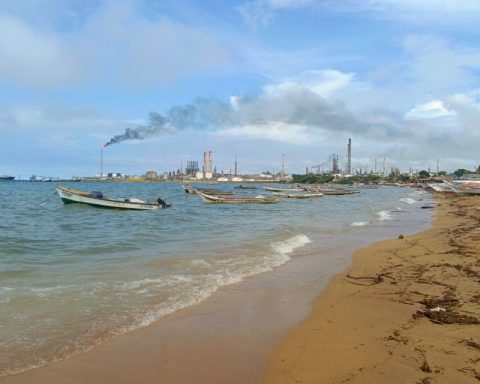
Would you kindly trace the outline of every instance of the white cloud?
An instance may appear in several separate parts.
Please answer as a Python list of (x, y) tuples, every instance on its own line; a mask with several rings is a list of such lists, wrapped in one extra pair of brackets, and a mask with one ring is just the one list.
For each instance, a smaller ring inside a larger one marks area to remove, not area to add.
[(327, 98), (337, 91), (342, 89), (350, 85), (354, 77), (354, 73), (346, 73), (330, 69), (324, 70), (312, 70), (303, 72), (296, 76), (280, 80), (279, 82), (265, 86), (263, 89), (264, 93), (267, 97), (275, 97), (295, 89), (304, 88), (320, 96)]
[(89, 81), (98, 85), (108, 83), (123, 87), (149, 87), (174, 81), (183, 75), (205, 70), (227, 60), (227, 54), (215, 37), (205, 29), (192, 27), (163, 18), (144, 18), (133, 2), (122, 2), (104, 1), (87, 15), (77, 28), (62, 32), (52, 30), (7, 14), (0, 14), (0, 82), (30, 87), (63, 88)]
[(286, 122), (269, 122), (264, 124), (250, 124), (242, 126), (223, 129), (215, 133), (221, 136), (236, 137), (249, 139), (278, 141), (290, 144), (302, 144), (300, 145), (312, 144), (314, 139), (307, 131), (306, 127), (301, 125), (285, 123)]
[(237, 7), (237, 11), (241, 14), (247, 24), (253, 27), (261, 26), (264, 27), (268, 26), (274, 18), (277, 11), (297, 9), (306, 7), (316, 3), (316, 0), (250, 0)]
[(269, 0), (267, 1), (270, 7), (274, 9), (290, 9), (299, 8), (311, 5), (315, 3), (315, 0)]
[(33, 28), (19, 20), (8, 16), (0, 15), (0, 80), (26, 86), (55, 86), (75, 83), (80, 80), (81, 72), (79, 65), (65, 41), (47, 32)]
[(51, 106), (26, 104), (19, 104), (15, 105), (0, 106), (0, 131), (4, 132), (11, 131), (23, 132), (26, 131), (44, 131), (58, 132), (76, 132), (80, 134), (85, 134), (86, 132), (95, 133), (104, 130), (108, 130), (123, 125), (122, 123), (106, 117), (102, 115), (94, 109), (86, 108), (74, 108), (50, 105)]
[(450, 118), (458, 116), (455, 111), (447, 109), (443, 101), (439, 100), (434, 100), (424, 104), (418, 104), (407, 112), (405, 115), (405, 119), (427, 119)]

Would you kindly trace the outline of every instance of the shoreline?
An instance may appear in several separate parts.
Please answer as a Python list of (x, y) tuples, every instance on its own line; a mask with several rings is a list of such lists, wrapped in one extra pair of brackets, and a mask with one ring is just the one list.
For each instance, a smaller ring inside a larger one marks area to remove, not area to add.
[(477, 383), (480, 378), (479, 360), (480, 344), (478, 329), (480, 322), (480, 258), (480, 230), (478, 226), (480, 219), (480, 198), (437, 197), (436, 215), (430, 229), (411, 236), (378, 242), (355, 252), (350, 268), (334, 278), (314, 303), (310, 316), (286, 336), (269, 356), (264, 380), (266, 384), (299, 383), (455, 383)]
[[(0, 383), (47, 383), (54, 382), (81, 383), (85, 382), (112, 383), (165, 382), (170, 384), (190, 382), (203, 383), (251, 383), (260, 382), (263, 376), (267, 357), (274, 347), (290, 330), (302, 322), (312, 310), (312, 303), (322, 292), (332, 278), (351, 264), (351, 256), (355, 249), (373, 242), (392, 237), (401, 227), (408, 233), (418, 232), (430, 223), (430, 215), (421, 215), (423, 219), (408, 218), (402, 215), (395, 224), (368, 228), (361, 227), (350, 233), (349, 241), (338, 242), (338, 235), (335, 231), (316, 240), (323, 246), (306, 247), (289, 262), (271, 272), (250, 277), (239, 283), (223, 287), (201, 304), (183, 309), (158, 320), (150, 326), (132, 331), (97, 346), (90, 350), (44, 366), (17, 374), (0, 378)], [(218, 366), (224, 367), (220, 372)]]

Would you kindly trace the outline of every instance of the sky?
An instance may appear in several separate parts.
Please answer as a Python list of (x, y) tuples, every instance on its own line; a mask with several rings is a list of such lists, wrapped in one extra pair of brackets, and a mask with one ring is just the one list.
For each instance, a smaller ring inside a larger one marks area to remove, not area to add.
[(34, 175), (61, 177), (96, 175), (100, 169), (100, 153), (104, 144), (113, 142), (104, 149), (104, 171), (139, 175), (151, 170), (162, 172), (184, 167), (189, 160), (201, 161), (204, 151), (213, 150), (216, 169), (230, 172), (237, 156), (240, 173), (279, 171), (284, 153), (288, 173), (304, 173), (306, 167), (325, 166), (331, 153), (338, 153), (340, 166), (345, 167), (348, 138), (352, 138), (352, 168), (367, 169), (397, 166), (403, 171), (427, 169), (436, 170), (438, 158), (441, 171), (479, 166), (480, 123), (480, 1), (474, 0), (201, 0), (16, 0), (0, 0), (0, 173), (25, 178)]

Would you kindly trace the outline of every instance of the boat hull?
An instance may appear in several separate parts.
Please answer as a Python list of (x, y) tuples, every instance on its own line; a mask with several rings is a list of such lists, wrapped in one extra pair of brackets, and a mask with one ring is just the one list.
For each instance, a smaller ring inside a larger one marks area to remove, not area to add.
[(306, 190), (302, 188), (284, 188), (268, 187), (263, 188), (267, 191), (272, 192), (302, 192)]
[(121, 201), (120, 199), (106, 199), (90, 197), (88, 192), (79, 191), (64, 187), (57, 187), (56, 189), (60, 197), (65, 204), (79, 203), (97, 207), (117, 209), (138, 210), (153, 210), (158, 209), (162, 206), (158, 203), (136, 202)]
[(302, 193), (296, 193), (292, 194), (284, 193), (273, 193), (274, 196), (282, 198), (295, 199), (301, 199), (316, 198), (323, 197), (323, 193), (310, 193), (306, 194)]
[(279, 203), (279, 199), (274, 197), (265, 197), (245, 198), (241, 198), (214, 196), (208, 195), (197, 191), (197, 194), (201, 196), (202, 200), (206, 203), (213, 204), (265, 204)]

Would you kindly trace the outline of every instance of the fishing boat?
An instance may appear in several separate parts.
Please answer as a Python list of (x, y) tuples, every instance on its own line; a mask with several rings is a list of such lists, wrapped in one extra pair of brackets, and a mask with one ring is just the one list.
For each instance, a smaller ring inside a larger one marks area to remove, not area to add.
[(430, 183), (426, 186), (435, 192), (444, 193), (454, 193), (454, 191), (452, 187), (449, 183), (441, 182), (443, 183)]
[(470, 182), (472, 183), (464, 182), (453, 182), (451, 183), (446, 183), (450, 186), (454, 193), (455, 193), (459, 196), (471, 196), (480, 195), (480, 183), (478, 182)]
[(264, 188), (266, 191), (273, 192), (301, 192), (306, 190), (303, 188), (286, 188), (270, 187), (266, 187)]
[(285, 193), (277, 193), (275, 192), (271, 195), (282, 198), (297, 199), (317, 198), (324, 196), (323, 193), (291, 193), (293, 194)]
[(191, 185), (186, 185), (183, 187), (186, 193), (195, 194), (198, 192), (206, 193), (206, 194), (215, 196), (234, 195), (235, 193), (231, 191), (225, 191), (217, 189), (200, 188), (189, 186)]
[(120, 209), (143, 210), (151, 210), (170, 207), (170, 204), (165, 203), (160, 197), (155, 201), (145, 201), (135, 198), (114, 198), (103, 195), (101, 192), (86, 192), (62, 186), (57, 186), (56, 190), (65, 204), (76, 203), (80, 203), (99, 207)]
[(332, 189), (312, 188), (308, 188), (307, 191), (313, 193), (321, 193), (324, 195), (346, 195), (359, 193), (359, 191), (346, 189)]
[(234, 188), (238, 189), (257, 189), (257, 186), (251, 185), (239, 185)]
[(275, 197), (258, 196), (249, 198), (245, 197), (232, 197), (214, 196), (210, 195), (197, 191), (197, 194), (201, 196), (202, 200), (206, 203), (217, 203), (238, 204), (247, 203), (266, 204), (275, 203), (279, 202), (279, 199)]
[(2, 175), (1, 177), (0, 175), (0, 181), (12, 181), (16, 178), (13, 176)]

